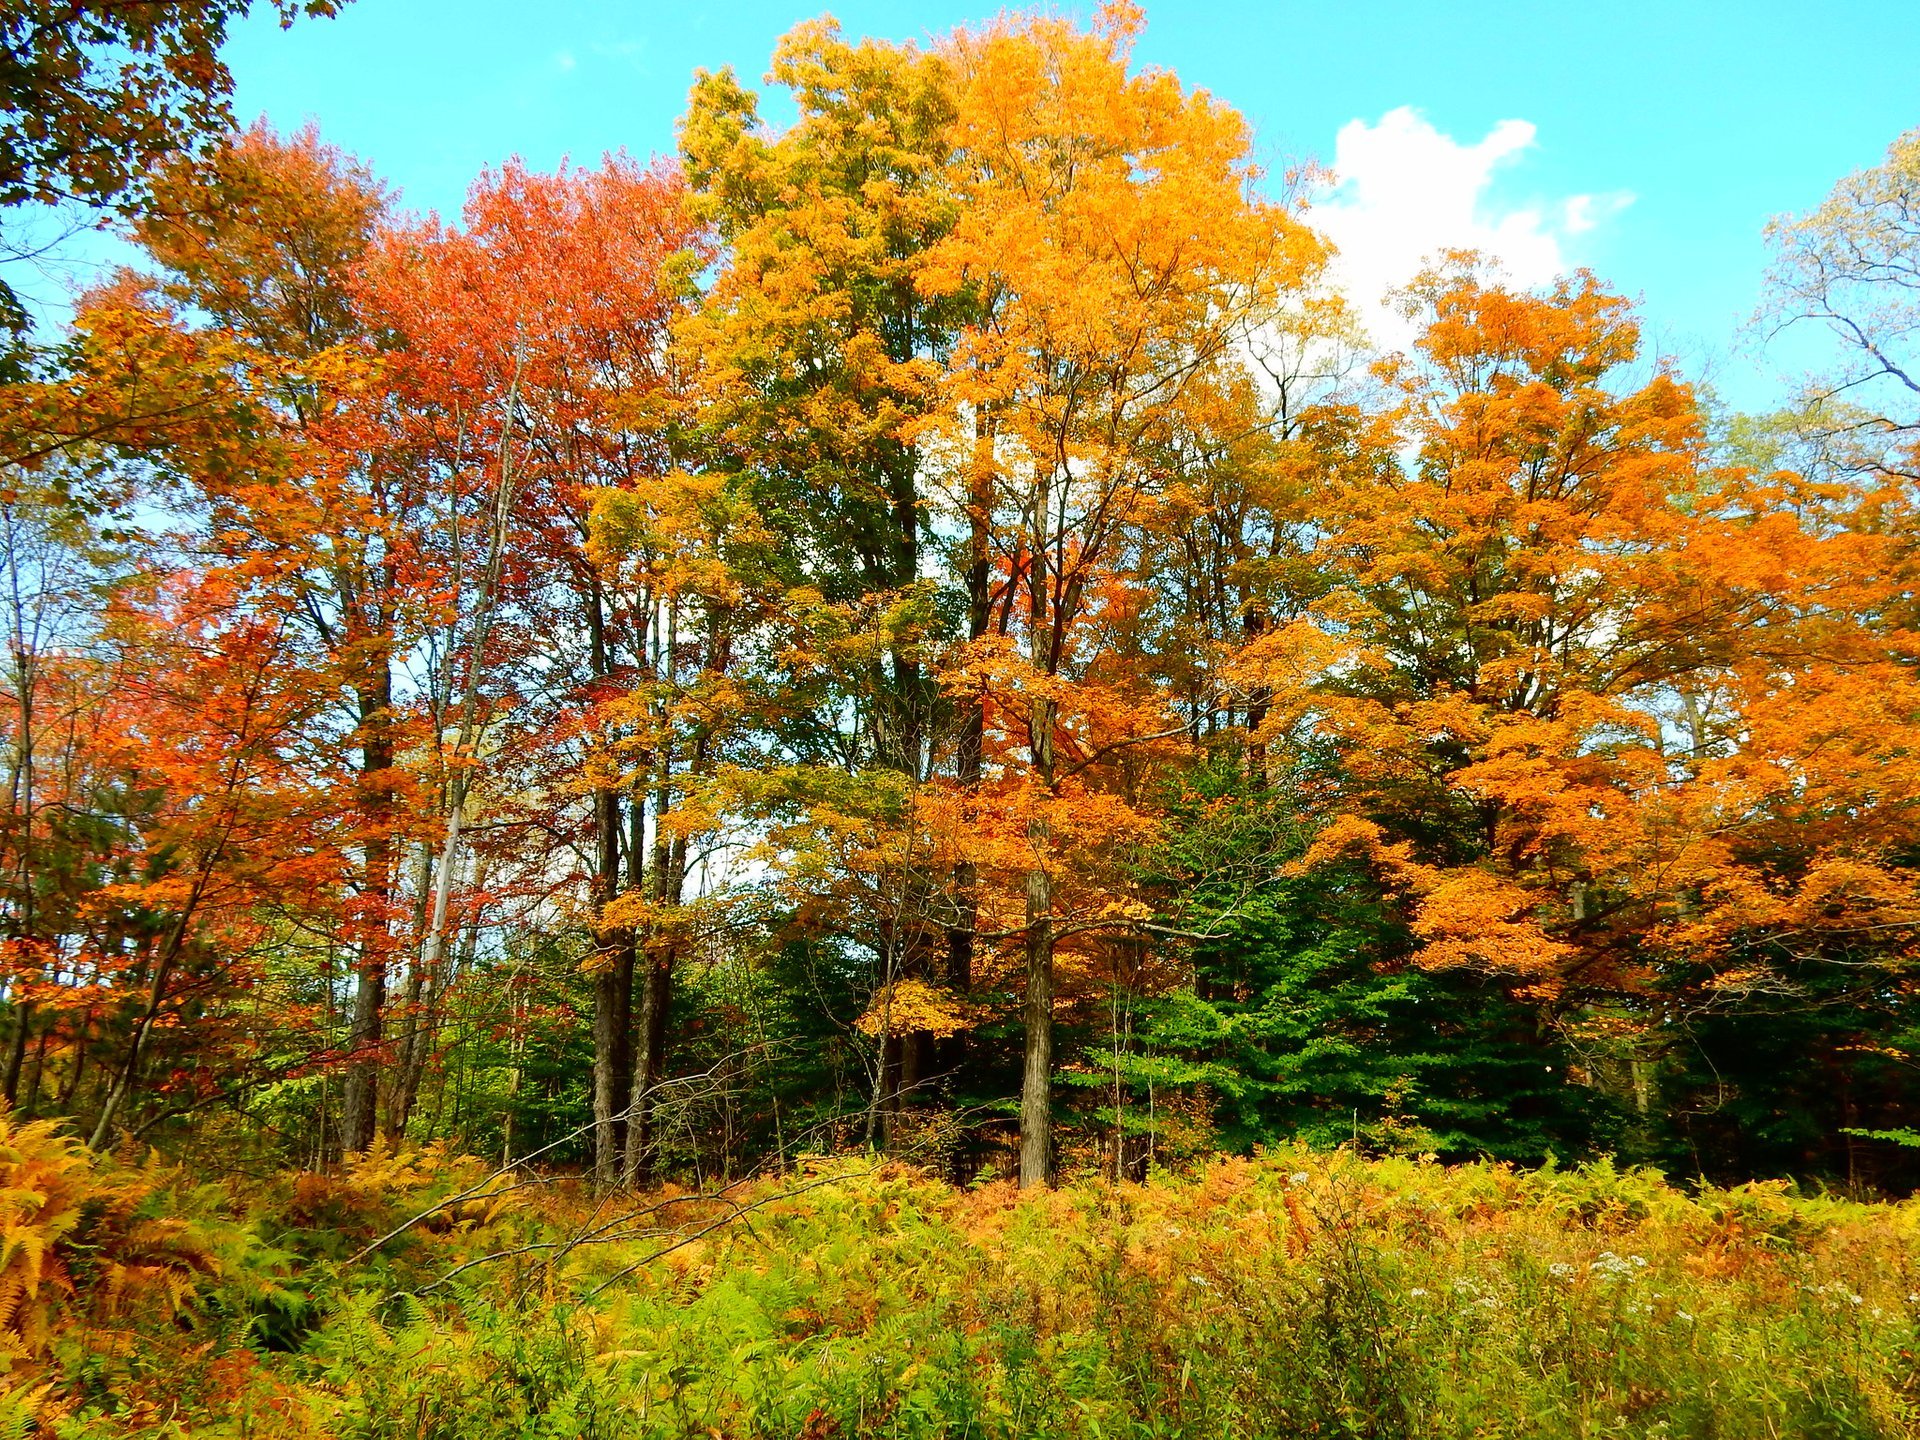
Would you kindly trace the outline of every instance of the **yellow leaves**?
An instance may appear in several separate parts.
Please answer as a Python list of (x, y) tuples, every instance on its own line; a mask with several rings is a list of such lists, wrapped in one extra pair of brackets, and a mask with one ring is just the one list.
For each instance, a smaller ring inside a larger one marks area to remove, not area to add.
[(1321, 626), (1307, 620), (1297, 620), (1267, 631), (1230, 654), (1222, 668), (1226, 679), (1243, 693), (1260, 693), (1276, 712), (1271, 722), (1277, 729), (1284, 716), (1308, 701), (1308, 697), (1331, 676), (1337, 664), (1350, 656), (1350, 646)]
[(747, 588), (730, 562), (733, 554), (767, 542), (770, 537), (749, 505), (729, 489), (724, 476), (676, 469), (657, 477), (642, 477), (631, 485), (595, 487), (585, 492), (589, 508), (588, 557), (611, 574), (630, 572), (630, 583), (652, 589), (664, 597), (693, 595), (723, 606), (738, 606), (748, 598)]
[(956, 87), (947, 174), (959, 206), (952, 231), (930, 249), (918, 280), (924, 294), (949, 295), (970, 287), (987, 298), (983, 315), (961, 335), (949, 384), (961, 403), (993, 403), (1005, 434), (1043, 465), (1065, 452), (1091, 472), (1117, 469), (1110, 423), (1118, 416), (1157, 411), (1169, 416), (1218, 396), (1208, 382), (1230, 369), (1230, 338), (1274, 309), (1277, 295), (1306, 289), (1324, 263), (1325, 251), (1287, 212), (1250, 195), (1250, 142), (1241, 117), (1164, 73), (1128, 74), (1127, 39), (1133, 23), (1117, 11), (1087, 35), (1061, 19), (1022, 17), (954, 36), (944, 48)]
[[(624, 931), (646, 933), (666, 915), (671, 916), (679, 907), (663, 907), (650, 895), (643, 891), (627, 891), (604, 904), (596, 917), (595, 930), (602, 934)], [(596, 953), (595, 960), (604, 962), (607, 958)]]
[(75, 320), (76, 358), (70, 374), (62, 380), (0, 386), (0, 463), (34, 468), (55, 454), (108, 445), (148, 450), (170, 445), (203, 466), (232, 468), (248, 457), (264, 464), (272, 448), (258, 436), (252, 398), (234, 377), (245, 349), (220, 337), (191, 336), (145, 293), (125, 285), (87, 298)]
[(878, 990), (854, 1025), (869, 1037), (923, 1032), (938, 1038), (945, 1038), (969, 1028), (976, 1022), (970, 1006), (950, 990), (913, 977), (904, 977)]
[(1795, 911), (1799, 922), (1810, 927), (1845, 929), (1864, 927), (1920, 927), (1920, 893), (1910, 872), (1851, 856), (1837, 855), (1820, 858), (1801, 880), (1795, 900)]
[(0, 1110), (0, 1353), (11, 1352), (11, 1358), (36, 1358), (51, 1338), (59, 1307), (73, 1290), (60, 1249), (82, 1219), (83, 1207), (98, 1202), (103, 1188), (93, 1175), (91, 1160), (78, 1141), (49, 1120), (19, 1126), (7, 1112)]

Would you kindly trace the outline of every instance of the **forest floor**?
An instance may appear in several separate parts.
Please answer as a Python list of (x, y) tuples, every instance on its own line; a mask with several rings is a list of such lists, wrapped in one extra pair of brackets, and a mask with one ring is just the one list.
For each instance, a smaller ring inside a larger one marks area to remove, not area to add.
[(13, 1359), (0, 1396), (0, 1435), (509, 1439), (513, 1437), (1384, 1437), (1887, 1437), (1920, 1435), (1920, 1203), (1872, 1204), (1766, 1186), (1695, 1190), (1608, 1165), (1534, 1171), (1300, 1151), (1232, 1161), (1135, 1185), (1088, 1180), (1024, 1197), (1002, 1182), (960, 1190), (903, 1167), (850, 1160), (714, 1191), (596, 1199), (576, 1178), (489, 1174), (484, 1164), (433, 1153), (371, 1159), (343, 1173), (199, 1184), (155, 1161), (92, 1162), (49, 1130), (0, 1126), (0, 1319)]

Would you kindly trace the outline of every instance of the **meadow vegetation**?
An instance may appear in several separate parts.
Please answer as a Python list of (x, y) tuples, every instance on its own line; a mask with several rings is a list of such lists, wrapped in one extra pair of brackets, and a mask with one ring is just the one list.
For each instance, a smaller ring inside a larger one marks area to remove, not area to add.
[[(900, 44), (807, 20), (776, 43), (765, 80), (697, 70), (668, 155), (480, 173), (458, 218), (409, 213), (373, 165), (306, 129), (238, 128), (219, 48), (248, 0), (0, 0), (0, 266), (23, 260), (48, 207), (119, 227), (133, 263), (46, 318), (0, 282), (0, 1440), (1020, 1437), (1920, 1437), (1920, 1003), (1920, 129), (1771, 232), (1764, 323), (1828, 335), (1824, 364), (1764, 413), (1731, 414), (1653, 344), (1634, 303), (1586, 271), (1523, 286), (1486, 256), (1442, 251), (1395, 293), (1407, 343), (1383, 345), (1319, 223), (1330, 179), (1309, 161), (1275, 167), (1230, 104), (1139, 58), (1140, 7), (1023, 11)], [(336, 0), (274, 0), (283, 23), (331, 17)]]
[(1767, 1184), (1691, 1189), (1604, 1162), (1567, 1170), (1288, 1150), (1118, 1185), (1100, 1179), (1025, 1194), (1003, 1179), (956, 1187), (894, 1162), (834, 1160), (727, 1188), (598, 1199), (577, 1179), (501, 1171), (436, 1152), (363, 1159), (339, 1173), (202, 1185), (157, 1161), (92, 1160), (44, 1126), (9, 1127), (0, 1148), (5, 1235), (0, 1287), (10, 1364), (0, 1434), (505, 1440), (509, 1437), (1287, 1437), (1902, 1436), (1920, 1433), (1920, 1202), (1867, 1203)]

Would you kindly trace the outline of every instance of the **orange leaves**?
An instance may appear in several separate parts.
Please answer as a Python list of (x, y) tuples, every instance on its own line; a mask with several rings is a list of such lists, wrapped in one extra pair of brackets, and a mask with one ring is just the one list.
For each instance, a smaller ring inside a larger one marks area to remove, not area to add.
[(259, 122), (203, 159), (172, 164), (155, 180), (156, 208), (134, 224), (135, 239), (171, 274), (162, 287), (170, 298), (204, 312), (218, 329), (293, 367), (360, 334), (348, 282), (381, 220), (389, 198), (366, 166), (321, 141), (312, 125), (284, 140)]
[(1408, 899), (1410, 928), (1421, 943), (1415, 958), (1429, 969), (1474, 968), (1551, 987), (1558, 967), (1577, 954), (1575, 948), (1553, 938), (1539, 914), (1543, 896), (1480, 866), (1437, 867), (1417, 862), (1411, 844), (1390, 840), (1380, 825), (1350, 814), (1340, 814), (1322, 828), (1301, 858), (1287, 868), (1295, 874), (1337, 863), (1357, 861), (1375, 871), (1388, 886)]
[(1537, 375), (1557, 390), (1599, 381), (1608, 370), (1631, 361), (1638, 351), (1638, 333), (1626, 299), (1603, 292), (1588, 274), (1561, 283), (1551, 304), (1543, 305), (1532, 296), (1490, 285), (1461, 282), (1471, 275), (1475, 257), (1455, 254), (1449, 267), (1427, 272), (1410, 286), (1407, 298), (1413, 308), (1427, 307), (1431, 316), (1417, 343), (1422, 354), (1440, 369), (1456, 377), (1481, 372), (1490, 361), (1503, 376)]
[(1538, 897), (1513, 883), (1479, 869), (1466, 867), (1429, 874), (1412, 916), (1412, 928), (1423, 944), (1418, 957), (1421, 964), (1432, 969), (1471, 967), (1550, 985), (1565, 962), (1578, 953), (1575, 947), (1553, 939), (1533, 913)]
[(1290, 722), (1296, 712), (1312, 704), (1312, 698), (1338, 666), (1351, 655), (1343, 639), (1309, 620), (1296, 620), (1264, 632), (1232, 652), (1223, 668), (1224, 677), (1244, 693), (1263, 693), (1269, 706), (1267, 725), (1276, 732)]
[(1240, 662), (1257, 674), (1269, 649), (1277, 709), (1267, 728), (1297, 723), (1336, 746), (1344, 775), (1336, 814), (1307, 860), (1363, 856), (1403, 895), (1423, 964), (1483, 966), (1550, 989), (1557, 973), (1626, 976), (1635, 953), (1718, 954), (1737, 935), (1865, 934), (1867, 914), (1884, 914), (1888, 935), (1904, 934), (1909, 895), (1880, 857), (1914, 837), (1913, 714), (1902, 630), (1875, 627), (1901, 582), (1884, 547), (1836, 518), (1831, 495), (1806, 508), (1793, 481), (1709, 468), (1692, 395), (1664, 372), (1633, 390), (1612, 389), (1615, 371), (1637, 354), (1638, 333), (1625, 304), (1582, 276), (1540, 296), (1504, 290), (1461, 266), (1422, 277), (1408, 299), (1428, 320), (1416, 361), (1384, 367), (1402, 400), (1348, 461), (1344, 479), (1313, 496), (1323, 532), (1318, 557), (1337, 587), (1311, 610), (1320, 645), (1261, 637)]
[(1659, 941), (1673, 954), (1708, 963), (1719, 988), (1753, 989), (1761, 984), (1767, 968), (1736, 958), (1760, 937), (1792, 952), (1875, 955), (1903, 970), (1920, 957), (1920, 884), (1903, 868), (1860, 855), (1832, 852), (1813, 856), (1797, 875), (1770, 874), (1759, 866), (1726, 865), (1707, 878), (1700, 908), (1675, 916), (1660, 932)]

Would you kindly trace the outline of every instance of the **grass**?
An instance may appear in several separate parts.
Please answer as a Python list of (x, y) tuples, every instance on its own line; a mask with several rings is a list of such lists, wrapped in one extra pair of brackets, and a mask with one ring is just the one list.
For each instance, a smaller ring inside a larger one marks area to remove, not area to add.
[[(346, 1257), (407, 1217), (474, 1184), (472, 1163), (436, 1158), (384, 1161), (340, 1180), (287, 1181), (230, 1220), (256, 1235), (252, 1264), (279, 1267), (270, 1286), (210, 1272), (199, 1300), (164, 1317), (70, 1325), (37, 1370), (23, 1363), (17, 1379), (53, 1387), (36, 1403), (55, 1434), (508, 1440), (512, 1437), (1275, 1437), (1887, 1437), (1920, 1435), (1920, 1206), (1790, 1195), (1781, 1184), (1693, 1192), (1611, 1165), (1541, 1172), (1299, 1151), (1124, 1186), (1089, 1181), (1026, 1197), (999, 1183), (961, 1191), (902, 1168), (858, 1162), (706, 1196), (659, 1192), (640, 1205), (596, 1202), (569, 1180), (466, 1198), (349, 1264)], [(307, 1293), (293, 1310), (257, 1297)]]

